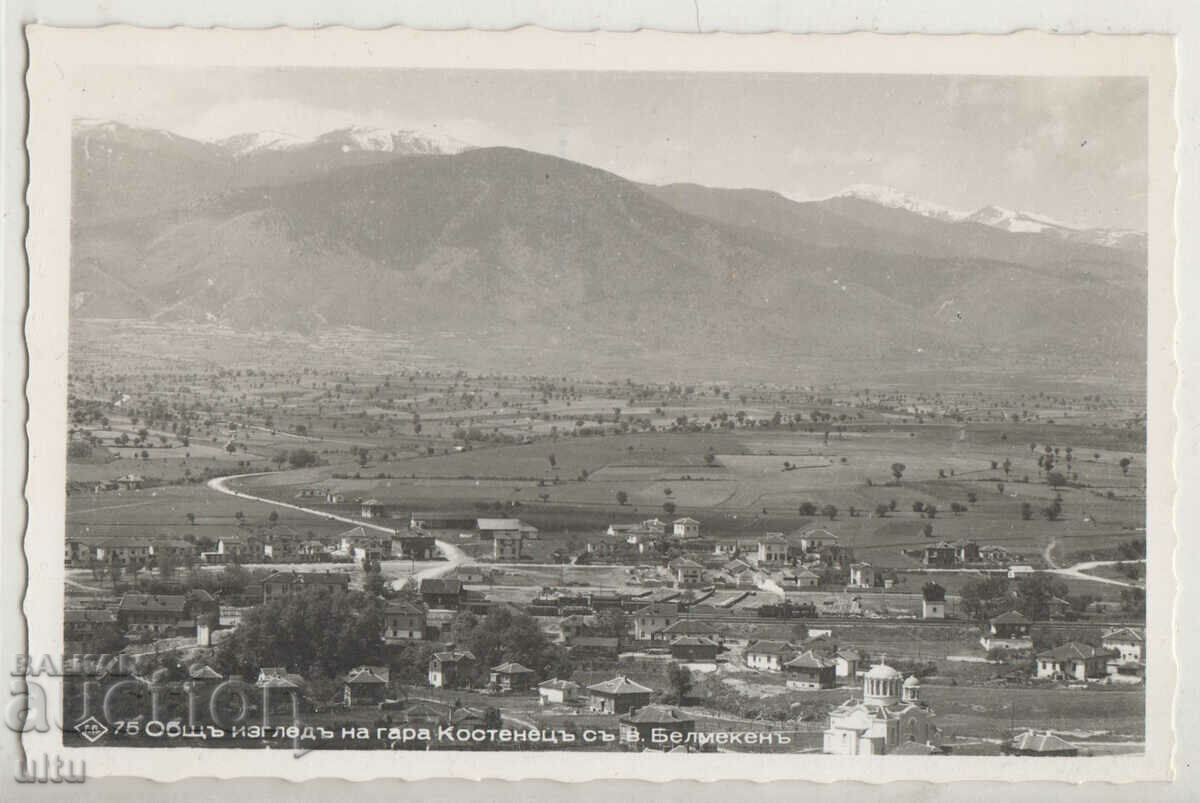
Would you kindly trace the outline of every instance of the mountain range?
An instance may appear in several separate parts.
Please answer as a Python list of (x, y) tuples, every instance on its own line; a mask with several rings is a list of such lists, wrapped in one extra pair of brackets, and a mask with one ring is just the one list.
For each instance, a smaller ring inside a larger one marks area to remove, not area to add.
[(348, 128), (308, 139), (264, 131), (211, 142), (109, 122), (84, 122), (73, 131), (72, 311), (77, 317), (220, 323), (238, 329), (313, 332), (350, 325), (420, 339), (442, 357), (540, 373), (604, 370), (630, 376), (661, 373), (795, 378), (816, 365), (885, 365), (936, 370), (983, 363), (999, 371), (1079, 371), (1124, 378), (1139, 378), (1145, 361), (1146, 239), (1137, 233), (1068, 226), (1037, 215), (992, 208), (964, 214), (919, 201), (892, 189), (857, 186), (824, 200), (799, 202), (764, 190), (640, 184), (580, 163), (513, 148), (476, 147), (429, 133)]

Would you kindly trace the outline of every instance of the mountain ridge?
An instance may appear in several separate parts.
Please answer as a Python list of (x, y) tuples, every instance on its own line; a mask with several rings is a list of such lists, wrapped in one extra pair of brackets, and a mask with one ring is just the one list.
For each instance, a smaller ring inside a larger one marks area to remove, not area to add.
[(77, 136), (72, 251), (73, 314), (83, 317), (216, 322), (247, 330), (315, 331), (325, 327), (358, 326), (380, 331), (453, 333), (434, 343), (443, 355), (473, 355), (483, 342), (494, 362), (571, 369), (599, 358), (628, 364), (630, 372), (722, 366), (753, 375), (793, 374), (816, 361), (883, 361), (898, 366), (986, 359), (1001, 365), (1041, 365), (1050, 356), (1129, 373), (1144, 346), (1144, 260), (1134, 252), (1025, 233), (1007, 232), (970, 221), (944, 221), (850, 197), (801, 204), (769, 191), (716, 189), (689, 185), (647, 186), (577, 162), (513, 148), (469, 148), (454, 154), (345, 153), (333, 146), (319, 158), (293, 159), (286, 148), (239, 172), (208, 147), (170, 137), (123, 132), (107, 143), (96, 130)]

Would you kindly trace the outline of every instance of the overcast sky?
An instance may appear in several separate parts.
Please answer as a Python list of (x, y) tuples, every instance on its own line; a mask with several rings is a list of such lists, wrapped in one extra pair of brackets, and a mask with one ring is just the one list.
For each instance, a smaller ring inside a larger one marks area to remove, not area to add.
[(771, 188), (796, 199), (827, 197), (854, 183), (882, 184), (965, 212), (990, 204), (1040, 213), (1074, 223), (1145, 229), (1147, 181), (1147, 118), (1145, 82), (1134, 78), (994, 78), (986, 77), (620, 73), (290, 69), (126, 70), (91, 70), (80, 86), (78, 116), (152, 126), (205, 140), (265, 129), (308, 137), (350, 124), (443, 132), (475, 146), (509, 145), (552, 154), (607, 169), (633, 180), (655, 183), (694, 182), (713, 186)]

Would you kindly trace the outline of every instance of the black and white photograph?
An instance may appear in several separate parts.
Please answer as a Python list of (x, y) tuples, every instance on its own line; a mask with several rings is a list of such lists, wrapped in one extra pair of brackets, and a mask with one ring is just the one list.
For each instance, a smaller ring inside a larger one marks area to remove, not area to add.
[(1153, 210), (1151, 80), (1146, 74), (644, 69), (238, 64), (149, 66), (102, 62), (69, 74), (69, 213), (60, 306), (65, 411), (48, 460), (60, 461), (61, 583), (61, 743), (85, 756), (129, 747), (318, 754), (329, 751), (571, 755), (680, 754), (697, 763), (744, 754), (810, 762), (917, 757), (938, 768), (968, 757), (1023, 768), (1032, 757), (1077, 759), (1084, 772), (1148, 754), (1148, 689), (1174, 685), (1169, 622), (1155, 634), (1147, 603), (1170, 605), (1172, 523), (1153, 517), (1151, 374), (1153, 315)]

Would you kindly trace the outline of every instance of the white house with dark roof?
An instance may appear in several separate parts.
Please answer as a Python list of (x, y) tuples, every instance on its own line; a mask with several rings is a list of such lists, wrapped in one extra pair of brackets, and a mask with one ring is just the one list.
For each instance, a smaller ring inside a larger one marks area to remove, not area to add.
[(672, 528), (674, 537), (682, 539), (688, 539), (699, 538), (700, 534), (700, 522), (690, 517), (684, 517), (676, 519), (672, 523)]

